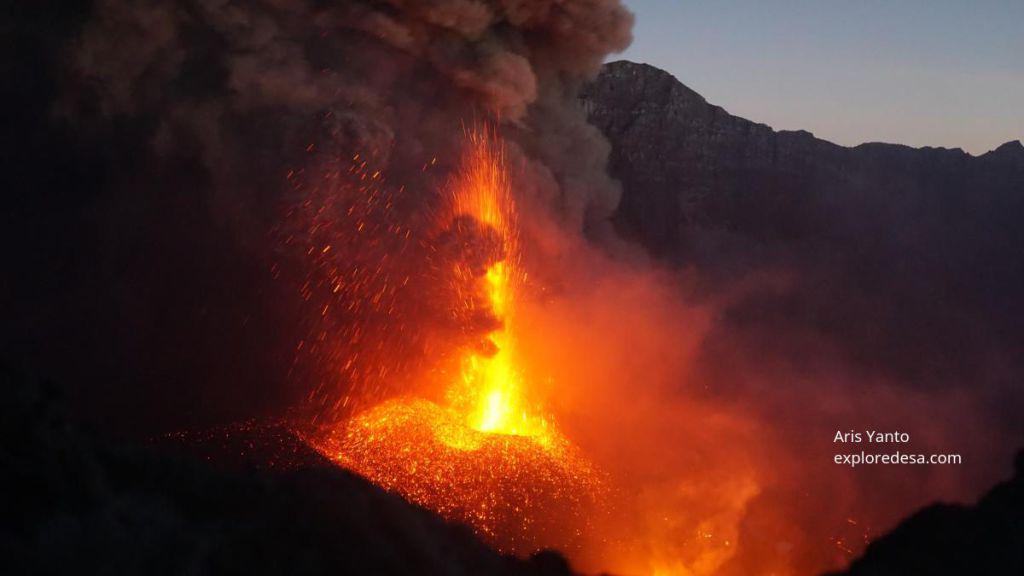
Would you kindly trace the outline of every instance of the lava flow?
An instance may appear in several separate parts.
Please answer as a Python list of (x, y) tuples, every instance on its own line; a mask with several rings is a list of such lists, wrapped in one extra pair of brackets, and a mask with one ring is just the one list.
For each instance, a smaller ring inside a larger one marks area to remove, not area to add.
[(351, 418), (319, 448), (330, 458), (381, 486), (450, 519), (465, 522), (496, 546), (507, 551), (527, 553), (543, 547), (573, 548), (603, 490), (599, 474), (568, 440), (531, 394), (516, 349), (517, 321), (516, 306), (527, 277), (522, 265), (516, 209), (501, 149), (491, 134), (470, 134), (461, 166), (448, 185), (445, 207), (438, 218), (439, 243), (457, 243), (461, 255), (442, 275), (451, 282), (452, 314), (469, 324), (486, 326), (484, 336), (455, 353), (457, 368), (448, 372), (444, 392), (436, 402), (423, 397), (405, 396), (387, 400)]

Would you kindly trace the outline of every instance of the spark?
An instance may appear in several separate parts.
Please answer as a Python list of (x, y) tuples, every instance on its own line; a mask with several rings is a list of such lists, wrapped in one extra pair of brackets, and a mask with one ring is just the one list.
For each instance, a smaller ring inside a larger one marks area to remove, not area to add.
[(524, 329), (515, 313), (526, 279), (520, 251), (518, 217), (500, 144), (488, 132), (469, 133), (464, 160), (448, 185), (448, 207), (439, 214), (438, 228), (450, 231), (471, 222), (478, 235), (497, 238), (496, 245), (479, 261), (472, 257), (453, 263), (446, 276), (452, 284), (453, 308), (469, 317), (482, 312), (494, 321), (482, 344), (460, 350), (459, 373), (449, 382), (442, 401), (435, 402), (414, 395), (390, 399), (358, 414), (317, 447), (322, 453), (377, 484), (450, 519), (465, 522), (502, 550), (528, 553), (547, 546), (570, 547), (603, 491), (601, 475), (557, 427), (552, 416), (532, 396), (517, 349), (517, 332)]

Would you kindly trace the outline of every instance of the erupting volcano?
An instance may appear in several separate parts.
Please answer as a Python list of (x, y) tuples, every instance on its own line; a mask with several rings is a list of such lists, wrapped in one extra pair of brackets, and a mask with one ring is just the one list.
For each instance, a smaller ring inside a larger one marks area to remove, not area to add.
[[(1023, 458), (1015, 459), (1016, 479), (976, 498), (1002, 478), (1024, 439), (1024, 226), (1024, 149), (1017, 81), (1021, 9), (865, 9), (853, 2), (764, 8), (764, 3), (677, 3), (634, 0), (98, 0), (87, 2), (19, 2), (7, 13), (5, 190), (5, 329), (0, 345), (2, 466), (18, 505), (0, 531), (7, 573), (306, 574), (808, 576), (846, 569), (848, 574), (1024, 574)], [(760, 110), (761, 118), (736, 117), (726, 109)]]
[(561, 432), (528, 383), (517, 350), (517, 332), (525, 327), (517, 322), (516, 307), (528, 277), (521, 258), (517, 212), (500, 142), (489, 132), (471, 132), (460, 167), (448, 183), (437, 222), (439, 245), (455, 245), (455, 252), (463, 256), (437, 275), (450, 281), (450, 289), (439, 292), (452, 295), (451, 313), (455, 318), (486, 329), (484, 336), (454, 352), (454, 370), (437, 369), (432, 377), (448, 380), (437, 402), (418, 396), (394, 397), (353, 416), (318, 446), (320, 450), (339, 464), (450, 519), (466, 522), (498, 547), (514, 552), (530, 552), (546, 546), (572, 547), (603, 488), (599, 473)]

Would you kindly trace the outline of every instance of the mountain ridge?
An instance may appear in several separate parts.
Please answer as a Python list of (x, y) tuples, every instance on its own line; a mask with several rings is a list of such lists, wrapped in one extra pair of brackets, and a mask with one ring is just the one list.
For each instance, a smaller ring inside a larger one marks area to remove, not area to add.
[(698, 92), (688, 86), (671, 73), (649, 64), (624, 60), (608, 61), (603, 67), (602, 74), (638, 73), (642, 75), (651, 75), (662, 76), (663, 80), (678, 84), (678, 90), (675, 94), (703, 104), (714, 111), (751, 124), (760, 128), (765, 128), (777, 134), (789, 134), (813, 137), (825, 144), (850, 150), (867, 147), (883, 147), (927, 151), (944, 151), (960, 153), (973, 158), (981, 158), (994, 154), (1019, 154), (1020, 159), (1024, 162), (1024, 143), (1019, 139), (1007, 141), (986, 152), (973, 154), (958, 147), (928, 146), (913, 146), (896, 142), (868, 141), (853, 145), (842, 145), (817, 136), (811, 131), (804, 129), (776, 129), (766, 123), (754, 121), (742, 116), (732, 114), (723, 107), (709, 102)]
[[(1019, 383), (1024, 376), (1024, 259), (1024, 145), (1014, 140), (976, 157), (958, 149), (868, 143), (848, 148), (823, 140), (806, 131), (780, 131), (730, 114), (652, 65), (610, 62), (581, 93), (582, 109), (610, 142), (609, 171), (622, 185), (622, 199), (611, 220), (619, 234), (671, 269), (683, 270), (696, 286), (694, 297), (729, 295), (729, 301), (716, 306), (716, 328), (703, 338), (699, 379), (714, 383), (715, 394), (755, 398), (774, 419), (799, 418), (801, 430), (831, 426), (830, 416), (811, 409), (784, 411), (793, 397), (810, 399), (826, 390), (836, 403), (868, 394), (872, 382), (884, 382), (887, 389), (921, 399), (953, 393), (983, 399), (971, 409), (970, 422), (1004, 440), (994, 456), (966, 453), (972, 464), (951, 472), (978, 489), (997, 477), (990, 464), (1009, 457), (1024, 429), (1019, 413)], [(876, 540), (845, 574), (964, 574), (1017, 574), (1023, 562), (1020, 552), (1020, 456), (1015, 480), (996, 487), (978, 506), (931, 505)], [(751, 573), (755, 566), (741, 561), (725, 573)], [(820, 491), (809, 477), (802, 489)], [(804, 395), (800, 385), (823, 387)]]

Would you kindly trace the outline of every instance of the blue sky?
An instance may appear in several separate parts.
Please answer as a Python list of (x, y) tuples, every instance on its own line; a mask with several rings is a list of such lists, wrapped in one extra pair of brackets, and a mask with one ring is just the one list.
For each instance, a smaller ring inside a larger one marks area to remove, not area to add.
[(982, 153), (1010, 140), (1024, 139), (1024, 0), (843, 0), (717, 0), (693, 1), (623, 0), (636, 15), (633, 44), (624, 54), (611, 57), (650, 63), (668, 71), (709, 100), (734, 114), (781, 129), (806, 129), (827, 140), (846, 145), (877, 141), (962, 148), (972, 153)]

